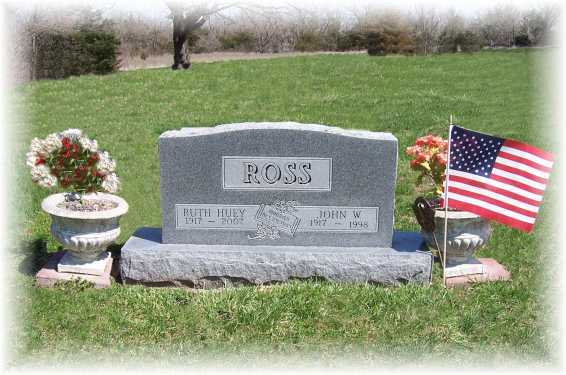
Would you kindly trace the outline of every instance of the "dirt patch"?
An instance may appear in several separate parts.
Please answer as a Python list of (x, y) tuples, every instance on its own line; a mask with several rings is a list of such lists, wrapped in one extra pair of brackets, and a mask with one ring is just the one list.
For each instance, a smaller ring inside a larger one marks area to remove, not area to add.
[(83, 199), (81, 200), (58, 203), (57, 207), (67, 209), (72, 211), (91, 212), (100, 211), (104, 211), (116, 208), (118, 205), (114, 202), (109, 200), (99, 199)]
[[(301, 56), (306, 56), (330, 54), (365, 54), (367, 51), (358, 51), (336, 52), (321, 51), (319, 52), (296, 52), (274, 53), (256, 53), (234, 52), (221, 52), (194, 54), (190, 56), (191, 63), (207, 63), (221, 61), (242, 60), (268, 59)], [(156, 68), (171, 67), (173, 60), (173, 54), (166, 54), (159, 56), (150, 56), (143, 60), (139, 57), (121, 57), (121, 65), (120, 70), (124, 71), (140, 69)]]

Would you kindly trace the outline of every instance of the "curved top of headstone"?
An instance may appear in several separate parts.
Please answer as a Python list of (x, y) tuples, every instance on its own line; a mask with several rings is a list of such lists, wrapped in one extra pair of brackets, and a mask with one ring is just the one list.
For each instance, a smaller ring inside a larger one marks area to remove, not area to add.
[(253, 130), (278, 129), (303, 131), (320, 132), (330, 134), (359, 138), (386, 140), (398, 140), (391, 133), (385, 132), (374, 132), (365, 130), (351, 129), (345, 129), (318, 124), (306, 124), (294, 122), (246, 122), (244, 123), (237, 123), (220, 125), (213, 127), (188, 127), (177, 130), (173, 130), (167, 131), (161, 134), (160, 138), (179, 137), (185, 137), (202, 136), (234, 131)]

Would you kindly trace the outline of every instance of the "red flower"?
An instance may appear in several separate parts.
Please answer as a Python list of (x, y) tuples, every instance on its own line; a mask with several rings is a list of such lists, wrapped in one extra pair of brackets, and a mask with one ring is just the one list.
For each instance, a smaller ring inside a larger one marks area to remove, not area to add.
[(435, 138), (437, 138), (430, 134), (425, 136), (417, 138), (415, 144), (419, 146), (432, 146), (435, 142)]
[(99, 158), (99, 157), (97, 153), (93, 153), (87, 160), (87, 165), (90, 166), (94, 164)]
[(46, 163), (44, 162), (46, 161), (42, 158), (37, 158), (36, 163), (35, 161), (35, 165), (38, 165)]
[(415, 160), (419, 163), (421, 163), (426, 161), (430, 161), (431, 157), (431, 156), (430, 152), (417, 152)]
[(61, 141), (64, 149), (68, 150), (70, 149), (71, 145), (70, 139), (68, 137), (64, 137)]
[(417, 169), (419, 167), (420, 163), (416, 160), (411, 160), (410, 163), (411, 168), (413, 169)]

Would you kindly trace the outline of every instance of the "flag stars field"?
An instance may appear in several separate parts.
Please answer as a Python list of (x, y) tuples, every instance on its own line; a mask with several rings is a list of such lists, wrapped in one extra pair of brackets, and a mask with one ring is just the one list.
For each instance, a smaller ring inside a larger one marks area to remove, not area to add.
[[(451, 148), (449, 157), (448, 184), (448, 206), (472, 212), (484, 217), (527, 232), (532, 230), (540, 206), (552, 163), (552, 155), (527, 144), (482, 134), (452, 125), (450, 137)], [(476, 136), (478, 136), (484, 147), (477, 146)], [(488, 140), (489, 146), (484, 142)], [(465, 156), (469, 152), (473, 154)]]

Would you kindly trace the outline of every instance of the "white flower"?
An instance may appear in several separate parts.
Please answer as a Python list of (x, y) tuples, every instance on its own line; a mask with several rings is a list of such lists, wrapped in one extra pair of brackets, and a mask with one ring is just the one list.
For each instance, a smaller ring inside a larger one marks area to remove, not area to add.
[(98, 163), (97, 161), (96, 167), (99, 172), (103, 174), (108, 174), (114, 172), (116, 167), (116, 162), (112, 159), (111, 159), (109, 154), (107, 154), (109, 153), (105, 151), (98, 154), (99, 158)]
[(68, 129), (60, 133), (60, 136), (63, 137), (67, 137), (71, 139), (75, 139), (79, 138), (82, 134), (82, 131), (79, 129)]
[(36, 164), (38, 157), (37, 153), (32, 151), (26, 153), (26, 165), (27, 165), (31, 168), (32, 168), (37, 165)]
[(39, 154), (43, 154), (44, 152), (45, 147), (44, 146), (44, 140), (42, 140), (38, 138), (33, 138), (30, 145), (30, 152), (32, 153)]
[(50, 173), (50, 169), (44, 164), (39, 164), (41, 165), (33, 166), (31, 169), (32, 180), (40, 186), (46, 188), (50, 188), (54, 187), (57, 183), (57, 178)]
[(62, 143), (57, 134), (53, 133), (48, 136), (47, 138), (43, 139), (35, 138), (31, 141), (30, 148), (30, 152), (27, 154), (28, 160), (31, 158), (29, 154), (34, 154), (39, 157), (44, 157), (57, 150), (62, 147)]
[(60, 138), (59, 138), (58, 134), (54, 133), (48, 136), (43, 142), (43, 149), (46, 154), (50, 154), (54, 151), (58, 150), (62, 147), (62, 143)]
[(120, 182), (116, 174), (115, 173), (111, 173), (104, 177), (104, 178), (101, 185), (103, 189), (109, 193), (116, 193), (120, 188)]
[(98, 145), (96, 140), (90, 140), (88, 137), (84, 136), (80, 136), (79, 138), (79, 142), (83, 149), (87, 150), (94, 153), (98, 151)]
[(50, 189), (57, 185), (57, 178), (54, 176), (50, 174), (49, 175), (44, 177), (42, 180), (38, 181), (38, 184), (42, 187)]
[(46, 165), (42, 164), (34, 166), (31, 169), (31, 174), (33, 182), (37, 182), (42, 179), (46, 177), (50, 174), (50, 170), (49, 169)]

